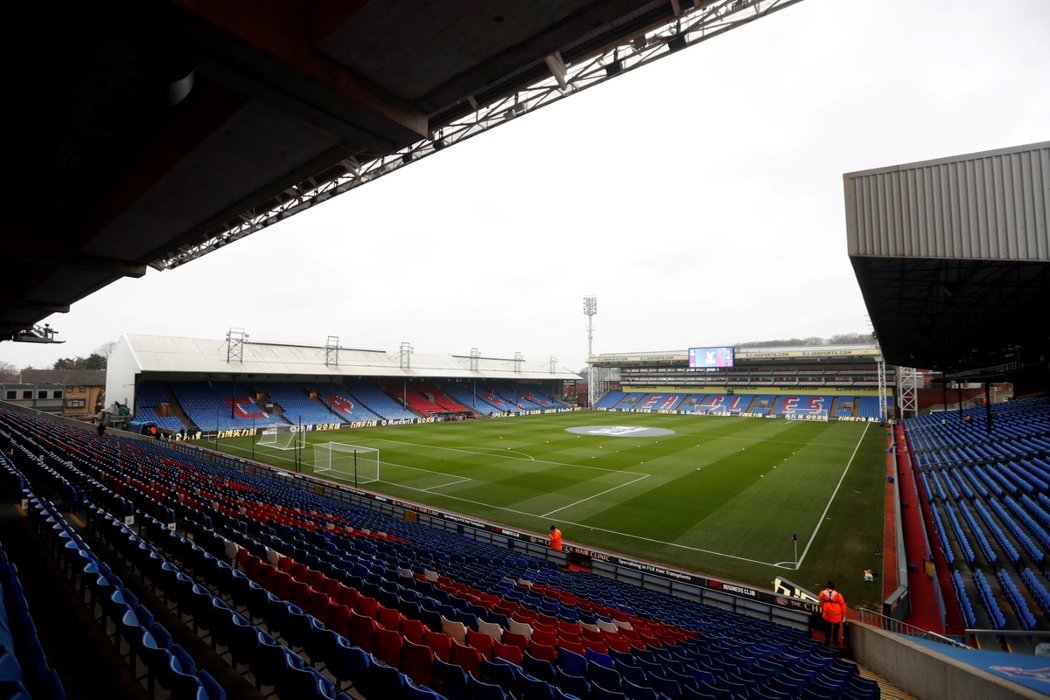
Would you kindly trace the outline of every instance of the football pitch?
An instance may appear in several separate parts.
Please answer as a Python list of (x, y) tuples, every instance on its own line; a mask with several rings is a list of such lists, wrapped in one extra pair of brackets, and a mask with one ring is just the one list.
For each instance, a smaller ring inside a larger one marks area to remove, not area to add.
[[(883, 529), (886, 432), (876, 424), (624, 413), (580, 412), (533, 416), (310, 433), (302, 453), (302, 471), (311, 472), (315, 445), (336, 442), (379, 449), (380, 480), (361, 485), (370, 490), (542, 534), (557, 523), (568, 542), (597, 547), (768, 588), (777, 574), (817, 591), (829, 577), (836, 580), (852, 606), (881, 601), (881, 586), (861, 583), (863, 568), (881, 569)], [(219, 440), (218, 448), (242, 457), (253, 451), (256, 460), (287, 469), (294, 468), (293, 452), (251, 444), (248, 439)], [(353, 485), (352, 473), (325, 472), (319, 476)]]

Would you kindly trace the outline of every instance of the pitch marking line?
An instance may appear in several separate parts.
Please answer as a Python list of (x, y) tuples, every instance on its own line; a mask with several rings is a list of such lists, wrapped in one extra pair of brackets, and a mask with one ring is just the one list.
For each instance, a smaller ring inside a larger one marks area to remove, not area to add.
[[(499, 454), (503, 455), (514, 454), (514, 451), (505, 451), (501, 452), (496, 448), (482, 448), (468, 449), (444, 447), (383, 438), (371, 438), (371, 442), (386, 442), (430, 449), (450, 451), (482, 456), (492, 456), (492, 454)], [(536, 463), (564, 467), (589, 469), (638, 476), (649, 476), (649, 474), (615, 469), (545, 460), (538, 460), (531, 456), (526, 455), (528, 460)], [(477, 452), (480, 450), (496, 450), (491, 454), (487, 452)], [(518, 454), (527, 454), (520, 451)]]
[[(775, 568), (789, 569), (793, 566), (786, 566), (717, 551), (690, 546), (594, 526), (572, 521), (562, 520), (564, 524), (571, 525), (595, 531), (604, 532), (623, 537), (681, 549), (713, 555)], [(381, 482), (394, 487), (433, 495), (441, 498), (459, 501), (541, 520), (547, 519), (542, 515), (536, 514), (502, 506), (498, 506), (480, 501), (447, 494), (431, 492), (427, 489), (405, 485), (394, 482)], [(642, 477), (652, 476), (645, 473)], [(380, 464), (391, 464), (385, 461)], [(438, 448), (442, 449), (456, 449), (454, 448)], [(607, 469), (603, 471), (617, 471)], [(440, 488), (437, 486), (429, 488)]]
[(853, 452), (844, 469), (833, 492), (829, 498), (825, 507), (821, 514), (816, 527), (810, 537), (799, 559), (794, 568), (798, 569), (806, 557), (809, 550), (825, 520), (826, 516), (857, 453), (870, 424), (871, 423), (867, 423), (863, 431), (854, 448)]
[(574, 502), (567, 505), (550, 511), (540, 516), (542, 519), (559, 512), (583, 503), (599, 496), (604, 495), (623, 487), (628, 486), (651, 476), (650, 474), (645, 474), (632, 480), (605, 490)]
[(452, 486), (467, 482), (474, 480), (468, 477), (456, 477), (457, 480), (442, 484), (437, 485), (423, 489), (424, 491), (431, 492), (435, 489), (443, 488), (447, 486)]
[[(590, 530), (603, 532), (631, 539), (641, 540), (646, 542), (743, 561), (750, 563), (777, 568), (791, 569), (791, 567), (712, 550), (676, 543), (589, 525), (573, 521), (561, 520), (562, 523)], [(447, 494), (435, 493), (436, 496), (481, 506), (495, 510), (503, 511), (538, 519), (545, 520), (544, 516), (515, 509), (491, 504), (476, 500), (464, 498)], [(383, 482), (396, 487), (415, 491), (424, 492), (424, 489), (391, 482)]]
[[(381, 460), (379, 465), (385, 465), (405, 469), (409, 469), (423, 472), (428, 474), (432, 474), (450, 477), (456, 480), (424, 488), (421, 488), (422, 491), (429, 491), (433, 489), (454, 485), (466, 482), (473, 481), (474, 479), (462, 476), (452, 475), (442, 472), (391, 462)], [(385, 482), (388, 483), (397, 483), (395, 482)]]

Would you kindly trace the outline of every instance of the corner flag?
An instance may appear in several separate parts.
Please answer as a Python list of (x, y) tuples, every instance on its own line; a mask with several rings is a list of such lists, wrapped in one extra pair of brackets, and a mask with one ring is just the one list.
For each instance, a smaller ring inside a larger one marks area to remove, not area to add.
[(792, 533), (791, 539), (792, 543), (796, 543), (797, 541), (797, 535), (796, 533)]

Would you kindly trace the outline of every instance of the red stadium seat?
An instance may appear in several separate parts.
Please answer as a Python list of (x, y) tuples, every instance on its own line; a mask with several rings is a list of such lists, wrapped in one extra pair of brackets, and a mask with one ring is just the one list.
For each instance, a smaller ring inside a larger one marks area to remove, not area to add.
[(426, 645), (433, 651), (435, 656), (446, 662), (450, 661), (452, 639), (447, 634), (440, 632), (428, 631), (425, 640)]
[(407, 675), (418, 685), (430, 685), (432, 681), (432, 668), (435, 654), (431, 648), (423, 644), (417, 644), (405, 638), (402, 648), (402, 665), (401, 670)]

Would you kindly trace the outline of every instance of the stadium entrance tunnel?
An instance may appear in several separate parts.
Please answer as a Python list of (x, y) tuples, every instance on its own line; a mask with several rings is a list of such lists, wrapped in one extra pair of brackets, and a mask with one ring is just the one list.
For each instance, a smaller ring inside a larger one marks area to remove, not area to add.
[(601, 437), (657, 437), (675, 434), (674, 430), (659, 428), (636, 426), (613, 426), (603, 425), (601, 426), (579, 426), (566, 428), (566, 432)]

